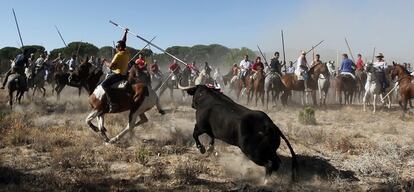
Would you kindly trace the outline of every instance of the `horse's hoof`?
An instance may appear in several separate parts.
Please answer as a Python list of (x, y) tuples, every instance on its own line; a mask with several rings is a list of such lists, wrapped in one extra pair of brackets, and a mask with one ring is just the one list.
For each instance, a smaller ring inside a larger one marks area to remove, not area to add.
[(158, 110), (158, 111), (161, 115), (165, 115), (167, 113), (163, 110)]
[(203, 154), (207, 151), (206, 150), (204, 146), (198, 146), (200, 153)]

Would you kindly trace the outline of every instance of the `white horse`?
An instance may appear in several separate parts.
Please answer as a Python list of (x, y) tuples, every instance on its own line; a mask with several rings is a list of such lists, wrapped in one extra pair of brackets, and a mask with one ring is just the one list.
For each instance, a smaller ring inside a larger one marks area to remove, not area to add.
[[(367, 78), (365, 86), (365, 93), (363, 99), (363, 110), (366, 111), (367, 100), (371, 94), (373, 97), (373, 113), (377, 112), (376, 111), (376, 105), (377, 95), (380, 95), (381, 101), (384, 101), (385, 97), (384, 99), (382, 93), (382, 89), (379, 75), (376, 71), (375, 67), (371, 64), (370, 64), (366, 66), (367, 76)], [(389, 96), (387, 97), (388, 103), (388, 108), (392, 107), (391, 106), (391, 100)]]
[(336, 71), (335, 70), (334, 61), (330, 61), (326, 63), (326, 65), (329, 71), (330, 77), (326, 77), (322, 74), (319, 75), (318, 82), (318, 90), (320, 103), (321, 105), (325, 105), (328, 92), (330, 85), (330, 78), (335, 76)]

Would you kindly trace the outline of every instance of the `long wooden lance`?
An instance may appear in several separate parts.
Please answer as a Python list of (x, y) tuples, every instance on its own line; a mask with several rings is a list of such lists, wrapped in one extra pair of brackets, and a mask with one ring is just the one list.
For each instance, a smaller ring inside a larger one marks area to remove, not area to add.
[(284, 34), (282, 29), (281, 31), (282, 45), (283, 59), (283, 63), (285, 71), (286, 71), (286, 58), (285, 51), (284, 38)]
[(14, 9), (12, 9), (12, 10), (14, 17), (15, 23), (18, 31), (19, 39), (20, 37), (21, 46), (23, 47), (24, 46), (20, 30), (17, 19)]
[(60, 37), (66, 48), (67, 46), (67, 45), (60, 32), (57, 26), (55, 24), (55, 29), (57, 30), (58, 34)]
[[(315, 46), (311, 46), (313, 47), (305, 53), (307, 54), (312, 51), (317, 47), (325, 41), (323, 40), (321, 41), (317, 44)], [(292, 63), (294, 64), (298, 61), (297, 60)]]
[(82, 42), (82, 39), (79, 43), (76, 54), (76, 59), (79, 64), (78, 60), (79, 61), (80, 61), (79, 57), (79, 53)]
[(347, 45), (349, 52), (353, 61), (355, 62), (355, 58), (354, 57), (350, 46), (346, 38), (345, 37), (345, 41)]
[(375, 56), (376, 48), (375, 46), (374, 48), (372, 58), (372, 63), (374, 63)]
[[(186, 66), (188, 65), (188, 64), (175, 56), (170, 53), (169, 53), (160, 47), (149, 41), (133, 32), (132, 33), (129, 29), (128, 32), (129, 33), (133, 35), (139, 39), (149, 44), (166, 54), (178, 61)], [(110, 20), (109, 22), (114, 25), (120, 28), (126, 30), (124, 29), (128, 29), (127, 28), (116, 23)]]
[(267, 60), (265, 56), (261, 50), (258, 44), (257, 47), (260, 53), (264, 59), (266, 64), (267, 66), (268, 64)]
[[(135, 59), (138, 55), (142, 53), (144, 49), (150, 45), (148, 42), (144, 47), (131, 58), (128, 63), (129, 63)], [(151, 42), (157, 37), (155, 36), (149, 41)]]

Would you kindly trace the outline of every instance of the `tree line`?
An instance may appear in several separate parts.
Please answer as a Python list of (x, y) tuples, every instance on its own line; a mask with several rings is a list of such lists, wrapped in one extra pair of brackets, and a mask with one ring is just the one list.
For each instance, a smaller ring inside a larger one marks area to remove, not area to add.
[[(247, 48), (230, 48), (217, 44), (212, 44), (210, 45), (195, 45), (191, 47), (187, 46), (173, 46), (166, 49), (166, 51), (174, 55), (188, 63), (195, 61), (199, 66), (207, 62), (211, 65), (216, 66), (229, 66), (235, 63), (239, 63), (245, 54), (248, 54), (252, 58), (256, 55), (253, 51)], [(114, 47), (110, 46), (104, 46), (100, 48), (88, 42), (71, 42), (65, 47), (57, 48), (50, 51), (49, 54), (52, 59), (56, 58), (59, 53), (66, 59), (68, 59), (73, 55), (78, 55), (79, 58), (84, 59), (89, 56), (93, 56), (108, 59), (112, 58), (115, 53)], [(13, 47), (3, 47), (0, 51), (0, 73), (6, 72), (10, 66), (10, 60), (13, 60), (17, 54), (21, 53), (22, 48), (28, 50), (30, 54), (34, 54), (35, 58), (39, 58), (40, 54), (45, 52), (45, 47), (38, 45), (28, 45), (21, 48)], [(153, 60), (157, 60), (161, 67), (165, 66), (172, 62), (172, 58), (163, 53), (155, 53), (150, 49), (144, 49), (141, 53), (147, 62), (152, 64)], [(140, 51), (139, 50), (131, 47), (127, 47), (131, 57)]]

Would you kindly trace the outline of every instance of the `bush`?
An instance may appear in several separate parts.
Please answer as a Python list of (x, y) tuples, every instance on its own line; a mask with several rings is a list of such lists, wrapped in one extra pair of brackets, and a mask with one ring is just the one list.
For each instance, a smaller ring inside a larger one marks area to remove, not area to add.
[(316, 125), (315, 110), (311, 107), (308, 106), (303, 109), (303, 110), (299, 112), (299, 114), (298, 118), (300, 123), (307, 125)]

